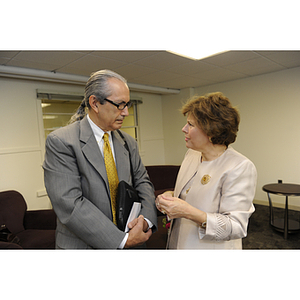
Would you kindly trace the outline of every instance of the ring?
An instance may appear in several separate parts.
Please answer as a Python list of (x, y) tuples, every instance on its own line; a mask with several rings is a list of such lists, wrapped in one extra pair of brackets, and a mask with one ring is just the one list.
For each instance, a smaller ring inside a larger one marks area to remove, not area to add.
[(160, 211), (164, 214), (165, 214), (167, 213), (163, 210)]

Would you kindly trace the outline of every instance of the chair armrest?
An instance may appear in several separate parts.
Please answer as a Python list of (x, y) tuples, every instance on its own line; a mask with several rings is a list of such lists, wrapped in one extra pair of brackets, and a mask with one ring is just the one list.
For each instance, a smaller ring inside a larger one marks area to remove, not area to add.
[(21, 246), (15, 243), (5, 242), (0, 241), (0, 249), (24, 249)]
[(24, 228), (27, 229), (32, 229), (51, 230), (56, 229), (56, 215), (53, 209), (48, 209), (46, 210), (32, 210), (26, 211), (24, 218)]

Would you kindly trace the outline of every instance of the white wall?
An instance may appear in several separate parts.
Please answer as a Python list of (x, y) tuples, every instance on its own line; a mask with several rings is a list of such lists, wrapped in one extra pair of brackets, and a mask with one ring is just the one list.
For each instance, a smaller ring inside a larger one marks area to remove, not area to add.
[(187, 89), (183, 89), (179, 94), (173, 95), (162, 95), (163, 119), (164, 136), (165, 138), (164, 142), (165, 154), (165, 163), (168, 164), (180, 165), (183, 159), (186, 149), (184, 139), (184, 135), (182, 132), (182, 128), (186, 122), (186, 118), (181, 114), (179, 110), (182, 106), (182, 104), (194, 94), (194, 90), (192, 87)]
[(164, 142), (163, 125), (162, 107), (161, 100), (161, 95), (137, 92), (131, 92), (131, 99), (135, 96), (142, 98), (143, 104), (139, 105), (138, 106), (139, 126), (140, 130), (139, 134), (140, 146), (140, 153), (142, 160), (145, 165), (156, 165), (165, 164)]
[[(44, 154), (44, 137), (42, 115), (40, 101), (36, 96), (36, 89), (61, 92), (80, 93), (84, 93), (84, 86), (79, 86), (63, 84), (24, 80), (0, 78), (0, 103), (1, 107), (0, 128), (0, 191), (14, 189), (22, 193), (27, 203), (29, 209), (44, 209), (52, 207), (45, 191), (42, 166)], [(144, 164), (164, 164), (164, 153), (162, 119), (161, 96), (143, 93), (136, 93), (134, 94), (143, 100), (143, 104), (139, 105), (141, 142), (141, 153)]]
[[(300, 181), (300, 163), (298, 159), (300, 147), (300, 120), (299, 116), (300, 106), (300, 67), (288, 70), (200, 88), (191, 88), (182, 90), (179, 95), (160, 95), (132, 92), (132, 96), (141, 97), (144, 103), (138, 106), (140, 126), (140, 152), (145, 165), (166, 164), (180, 164), (186, 151), (184, 139), (181, 130), (187, 120), (179, 111), (183, 102), (196, 93), (200, 95), (215, 91), (221, 91), (239, 108), (241, 115), (240, 129), (237, 140), (232, 146), (251, 159), (256, 165), (258, 172), (258, 183), (255, 199), (267, 202), (267, 196), (262, 190), (262, 185), (281, 179), (285, 182), (296, 183)], [(66, 92), (83, 93), (84, 86), (59, 84), (25, 80), (9, 79), (0, 78), (0, 101), (1, 107), (0, 130), (0, 191), (11, 189), (15, 189), (21, 192), (24, 196), (30, 209), (49, 208), (50, 204), (47, 196), (43, 195), (44, 188), (42, 168), (44, 146), (41, 109), (36, 96), (36, 89)], [(299, 205), (299, 198), (290, 198), (291, 205)], [(283, 197), (275, 197), (277, 203), (283, 203)]]
[[(195, 88), (195, 94), (202, 95), (209, 92), (222, 91), (239, 110), (241, 115), (240, 129), (237, 140), (232, 146), (252, 160), (256, 166), (258, 173), (258, 181), (255, 199), (267, 202), (267, 194), (261, 190), (264, 184), (277, 182), (278, 178), (287, 183), (300, 183), (300, 119), (299, 115), (300, 109), (300, 67), (268, 74), (199, 88)], [(185, 122), (175, 111), (181, 107), (181, 97), (177, 95), (176, 97), (168, 96), (163, 96), (163, 114), (170, 121), (171, 117), (167, 112), (172, 111), (173, 126), (164, 126), (164, 135), (173, 137), (166, 144), (166, 163), (178, 163), (182, 155), (184, 142), (180, 128)], [(289, 200), (291, 205), (300, 206), (299, 196)], [(277, 202), (283, 204), (285, 197), (272, 197)], [(176, 156), (170, 154), (172, 143), (176, 150)], [(182, 96), (186, 97), (186, 90)]]
[(42, 113), (40, 103), (36, 96), (36, 89), (44, 89), (62, 91), (69, 90), (75, 92), (82, 92), (82, 87), (68, 86), (57, 84), (45, 83), (34, 81), (0, 78), (0, 103), (1, 107), (0, 130), (0, 191), (12, 189), (19, 191), (24, 197), (27, 203), (28, 209), (42, 209), (51, 207), (49, 200), (45, 192), (42, 167), (44, 152), (44, 145)]

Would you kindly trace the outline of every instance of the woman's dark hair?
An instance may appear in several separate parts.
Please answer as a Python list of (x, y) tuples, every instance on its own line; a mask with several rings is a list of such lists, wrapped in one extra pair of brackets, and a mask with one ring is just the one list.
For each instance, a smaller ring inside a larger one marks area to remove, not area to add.
[(86, 108), (90, 109), (89, 99), (91, 95), (95, 95), (100, 104), (104, 104), (104, 99), (110, 96), (112, 93), (110, 86), (108, 83), (108, 78), (114, 78), (118, 79), (126, 84), (127, 82), (125, 78), (118, 74), (112, 71), (108, 70), (101, 70), (91, 74), (91, 75), (85, 86), (85, 93), (84, 98), (81, 103), (76, 112), (71, 118), (69, 124), (79, 120), (83, 119), (86, 114)]
[(213, 144), (225, 145), (227, 146), (232, 143), (235, 142), (238, 130), (240, 120), (240, 116), (238, 110), (232, 106), (228, 98), (220, 92), (213, 93), (210, 93), (203, 96), (196, 96), (191, 99), (181, 108), (181, 112), (185, 115), (190, 114), (194, 117), (198, 125), (210, 139)]

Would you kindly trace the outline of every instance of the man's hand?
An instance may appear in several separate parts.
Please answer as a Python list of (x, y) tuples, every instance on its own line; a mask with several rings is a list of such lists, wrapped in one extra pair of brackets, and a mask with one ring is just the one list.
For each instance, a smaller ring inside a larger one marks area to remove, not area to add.
[(152, 231), (150, 228), (146, 233), (145, 231), (148, 227), (148, 223), (143, 219), (145, 218), (141, 215), (128, 224), (128, 226), (130, 229), (127, 241), (125, 245), (125, 248), (130, 248), (141, 245), (147, 241), (150, 237), (152, 235)]
[[(128, 227), (130, 231), (138, 222), (138, 218), (137, 218), (133, 220), (129, 223), (128, 222)], [(148, 231), (148, 226), (149, 228), (148, 222), (144, 219), (143, 231), (146, 232)]]

